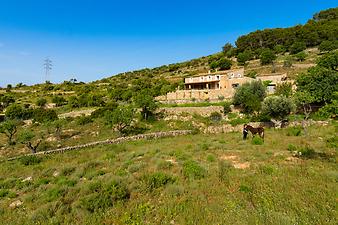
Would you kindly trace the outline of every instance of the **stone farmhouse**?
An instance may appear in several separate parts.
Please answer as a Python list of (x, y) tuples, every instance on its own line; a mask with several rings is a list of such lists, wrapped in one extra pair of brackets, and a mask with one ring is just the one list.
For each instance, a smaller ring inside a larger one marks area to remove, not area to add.
[[(197, 76), (185, 78), (184, 82), (185, 90), (178, 90), (174, 92), (167, 93), (167, 95), (157, 97), (156, 99), (161, 102), (172, 103), (183, 103), (195, 101), (217, 101), (232, 98), (235, 92), (236, 88), (243, 84), (247, 82), (253, 81), (255, 79), (244, 76), (244, 68), (234, 70), (220, 71), (212, 73), (200, 74)], [(271, 81), (267, 88), (268, 93), (273, 93), (275, 89), (277, 84), (286, 81), (286, 74), (272, 74), (268, 75), (258, 76), (255, 80)]]

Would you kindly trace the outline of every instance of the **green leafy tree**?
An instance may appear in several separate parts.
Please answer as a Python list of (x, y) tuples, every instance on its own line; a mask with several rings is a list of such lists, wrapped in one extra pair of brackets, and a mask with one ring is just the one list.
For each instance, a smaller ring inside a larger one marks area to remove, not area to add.
[(310, 68), (307, 73), (300, 74), (296, 79), (297, 91), (306, 92), (314, 98), (314, 102), (323, 104), (324, 103), (330, 103), (333, 98), (334, 93), (338, 90), (338, 72), (334, 70), (328, 69), (324, 67), (316, 66), (317, 67)]
[(221, 58), (218, 62), (218, 66), (220, 70), (227, 70), (231, 69), (232, 63), (232, 61), (228, 59), (224, 58)]
[(211, 61), (209, 65), (211, 69), (215, 69), (226, 70), (230, 69), (232, 65), (232, 61), (223, 57), (221, 58), (216, 61)]
[(241, 86), (237, 88), (233, 99), (233, 104), (237, 106), (241, 107), (242, 111), (246, 113), (258, 112), (261, 108), (261, 103), (264, 99), (266, 95), (266, 89), (264, 85), (263, 85), (261, 81), (253, 81), (250, 83), (246, 83)]
[(295, 42), (290, 46), (289, 50), (291, 54), (296, 54), (300, 52), (305, 50), (306, 48), (306, 44), (303, 42), (297, 41), (299, 42)]
[(11, 104), (15, 102), (15, 100), (13, 96), (7, 95), (0, 95), (0, 105), (4, 108), (8, 107)]
[(294, 100), (296, 104), (296, 106), (302, 110), (304, 114), (304, 118), (302, 124), (303, 130), (304, 128), (304, 133), (307, 134), (306, 123), (306, 122), (309, 118), (310, 114), (311, 114), (312, 110), (311, 104), (316, 101), (316, 98), (310, 93), (306, 91), (297, 90), (297, 91), (294, 96)]
[(34, 109), (32, 117), (35, 121), (42, 123), (51, 122), (57, 120), (58, 118), (56, 111), (52, 109), (51, 109), (38, 108)]
[(55, 95), (54, 97), (53, 95), (52, 102), (53, 103), (55, 103), (57, 107), (59, 107), (67, 104), (67, 101), (64, 97)]
[(18, 121), (12, 120), (7, 120), (4, 122), (0, 123), (0, 133), (4, 133), (2, 134), (6, 135), (8, 141), (7, 141), (9, 145), (12, 145), (16, 143), (13, 140), (14, 135), (17, 133), (18, 125), (19, 124)]
[(289, 82), (282, 82), (284, 83), (277, 84), (276, 89), (276, 90), (275, 94), (278, 95), (282, 95), (286, 97), (291, 97), (292, 95), (292, 84)]
[(218, 68), (219, 64), (218, 66), (218, 61), (214, 61), (209, 64), (210, 69), (214, 70)]
[(232, 44), (228, 43), (226, 43), (222, 48), (224, 54), (227, 54), (229, 51), (233, 49), (233, 48)]
[(265, 65), (270, 64), (277, 58), (275, 54), (272, 50), (268, 49), (266, 49), (262, 51), (260, 57), (260, 61), (262, 65)]
[(70, 97), (69, 97), (68, 101), (68, 105), (72, 108), (79, 108), (80, 106), (79, 100), (76, 96), (72, 96)]
[(266, 98), (265, 98), (262, 105), (262, 113), (269, 116), (277, 121), (277, 123), (286, 118), (295, 108), (295, 106), (291, 99), (284, 96), (270, 96)]
[(130, 106), (118, 106), (117, 108), (112, 111), (110, 111), (106, 112), (105, 116), (106, 124), (111, 127), (117, 130), (121, 133), (124, 133), (125, 130), (130, 127), (134, 117), (135, 110)]
[(40, 107), (44, 107), (47, 103), (47, 100), (44, 98), (39, 98), (38, 100), (37, 98), (36, 105)]
[(11, 92), (11, 91), (13, 87), (11, 84), (7, 84), (6, 91), (7, 92)]
[(23, 144), (34, 154), (37, 152), (37, 149), (40, 144), (41, 144), (42, 140), (41, 138), (36, 140), (36, 135), (30, 130), (24, 130), (19, 134), (18, 139), (18, 141)]
[(257, 75), (257, 72), (255, 71), (250, 71), (249, 73), (244, 76), (249, 77), (255, 79), (256, 79)]
[(327, 68), (327, 69), (336, 70), (338, 69), (338, 51), (336, 51), (327, 54), (320, 58), (317, 63), (319, 66)]
[(253, 55), (251, 51), (245, 51), (243, 52), (238, 54), (237, 57), (237, 61), (239, 65), (245, 65), (247, 61), (251, 60), (253, 57)]
[(144, 90), (135, 96), (135, 97), (134, 101), (136, 106), (141, 108), (141, 113), (142, 117), (144, 120), (148, 120), (150, 116), (152, 116), (157, 108), (157, 105), (153, 96), (146, 90)]
[(307, 54), (303, 51), (300, 52), (294, 55), (297, 61), (301, 61), (301, 62), (305, 60), (307, 56)]
[(333, 41), (331, 41), (325, 40), (327, 41), (323, 41), (319, 46), (319, 50), (322, 52), (330, 51), (334, 50), (338, 48), (338, 42), (337, 40)]
[(282, 45), (276, 45), (274, 48), (274, 52), (277, 54), (285, 53), (286, 50), (284, 46)]
[(11, 105), (7, 107), (5, 114), (6, 118), (11, 119), (22, 119), (24, 116), (24, 110), (22, 106), (18, 104), (11, 104)]

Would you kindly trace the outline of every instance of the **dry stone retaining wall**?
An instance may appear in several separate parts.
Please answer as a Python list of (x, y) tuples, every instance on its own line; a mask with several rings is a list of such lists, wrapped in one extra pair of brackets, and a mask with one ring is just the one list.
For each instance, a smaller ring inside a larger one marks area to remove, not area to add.
[(221, 106), (209, 106), (207, 107), (169, 107), (161, 108), (161, 109), (165, 114), (170, 115), (178, 115), (183, 113), (194, 114), (198, 114), (204, 116), (210, 116), (210, 114), (214, 112), (219, 112), (220, 114), (223, 110), (223, 107)]
[(18, 159), (24, 156), (41, 155), (54, 154), (59, 153), (63, 153), (68, 151), (77, 150), (85, 148), (92, 147), (105, 144), (117, 144), (129, 141), (134, 141), (144, 139), (157, 139), (165, 137), (172, 137), (191, 134), (193, 132), (190, 130), (174, 130), (176, 131), (160, 132), (153, 133), (134, 135), (136, 136), (123, 137), (101, 141), (93, 142), (87, 144), (72, 146), (42, 152), (38, 152), (34, 154), (28, 154), (20, 156), (7, 159), (8, 161), (12, 161), (13, 160)]

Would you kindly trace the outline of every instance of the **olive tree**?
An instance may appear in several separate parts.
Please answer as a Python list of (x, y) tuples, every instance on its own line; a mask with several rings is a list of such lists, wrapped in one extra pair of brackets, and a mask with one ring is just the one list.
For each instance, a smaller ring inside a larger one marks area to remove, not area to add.
[(23, 130), (19, 135), (18, 137), (18, 141), (23, 144), (34, 154), (35, 154), (39, 145), (41, 144), (42, 140), (43, 139), (39, 139), (35, 140), (36, 138), (36, 136), (32, 131), (28, 130)]
[(312, 111), (311, 103), (315, 102), (315, 97), (308, 92), (306, 91), (297, 91), (294, 96), (294, 100), (298, 108), (301, 108), (304, 114), (304, 118), (302, 122), (302, 126), (304, 130), (304, 133), (307, 134), (306, 125), (307, 124), (305, 124), (309, 117)]
[(285, 119), (295, 108), (295, 106), (291, 99), (284, 96), (270, 96), (266, 98), (265, 98), (262, 104), (262, 113), (269, 116), (276, 121), (274, 121), (274, 122), (281, 125), (281, 121)]
[(130, 127), (134, 117), (134, 114), (135, 110), (130, 106), (120, 106), (118, 107), (112, 111), (110, 111), (106, 112), (105, 116), (106, 124), (111, 127), (117, 130), (121, 133), (122, 133), (129, 127)]
[(18, 121), (14, 120), (6, 120), (6, 121), (0, 124), (0, 133), (2, 133), (6, 136), (8, 141), (7, 141), (9, 145), (11, 145), (16, 144), (13, 142), (13, 138), (16, 133), (17, 133), (18, 125)]
[(145, 91), (141, 91), (138, 95), (135, 96), (134, 101), (136, 106), (141, 108), (141, 113), (142, 117), (144, 120), (148, 120), (150, 116), (152, 116), (157, 108), (157, 105), (153, 96), (147, 90), (143, 90)]
[(257, 112), (259, 111), (261, 107), (261, 103), (264, 99), (266, 95), (266, 88), (262, 83), (261, 81), (253, 81), (250, 83), (244, 83), (241, 87), (237, 88), (233, 99), (233, 103), (235, 106), (239, 106), (244, 113), (250, 113)]

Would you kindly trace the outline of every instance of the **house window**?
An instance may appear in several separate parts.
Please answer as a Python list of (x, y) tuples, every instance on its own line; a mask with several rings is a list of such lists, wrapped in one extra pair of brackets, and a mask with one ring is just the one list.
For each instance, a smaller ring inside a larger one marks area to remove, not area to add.
[(238, 88), (239, 87), (239, 83), (235, 83), (233, 84), (232, 85), (233, 88)]

